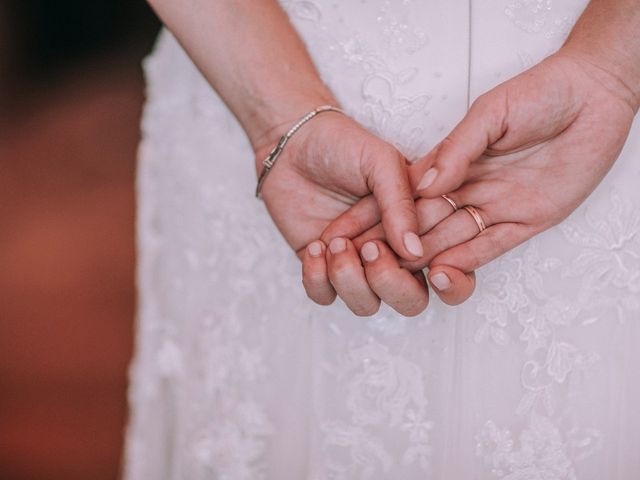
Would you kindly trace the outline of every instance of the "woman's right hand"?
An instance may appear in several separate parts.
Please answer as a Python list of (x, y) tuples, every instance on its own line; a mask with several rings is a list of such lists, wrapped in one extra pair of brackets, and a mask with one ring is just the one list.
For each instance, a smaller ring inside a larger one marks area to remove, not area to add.
[[(308, 276), (303, 271), (303, 282), (310, 297), (320, 304), (331, 304), (337, 293), (356, 315), (371, 315), (379, 308), (381, 292), (376, 292), (375, 285), (381, 282), (364, 282), (364, 271), (354, 246), (349, 239), (335, 239), (327, 246), (317, 239), (329, 224), (353, 205), (359, 198), (372, 194), (377, 202), (388, 243), (400, 257), (410, 261), (422, 257), (424, 253), (417, 232), (418, 228), (412, 190), (409, 183), (406, 160), (395, 148), (367, 131), (349, 117), (333, 112), (320, 113), (293, 136), (264, 182), (262, 196), (273, 220), (289, 244), (314, 274)], [(415, 275), (404, 269), (398, 269), (390, 279), (385, 271), (385, 283), (396, 281), (406, 286), (403, 296), (407, 314), (417, 314), (426, 307), (428, 300), (427, 288), (422, 271)], [(256, 150), (256, 167), (258, 172), (263, 168), (262, 163), (288, 125), (275, 128), (258, 142)], [(331, 283), (321, 281), (327, 274)], [(317, 275), (318, 268), (323, 269), (323, 275)]]
[[(205, 77), (231, 110), (247, 134), (256, 155), (257, 169), (284, 132), (314, 106), (334, 103), (333, 97), (322, 81), (304, 45), (276, 0), (247, 1), (229, 0), (205, 1), (179, 0), (150, 0), (155, 10), (176, 37)], [(400, 257), (409, 260), (421, 257), (422, 248), (417, 235), (417, 222), (404, 159), (393, 147), (369, 133), (352, 120), (337, 113), (323, 113), (293, 136), (266, 180), (262, 192), (270, 214), (288, 242), (302, 258), (308, 243), (317, 240), (326, 226), (360, 197), (373, 193), (380, 206), (382, 220), (390, 245)], [(353, 301), (348, 279), (354, 273), (342, 265), (341, 254), (329, 255), (330, 266), (335, 267), (334, 287), (356, 313), (373, 313), (380, 301), (369, 294), (366, 301)], [(308, 277), (304, 285), (319, 303), (330, 303), (336, 295), (333, 285), (320, 291)], [(320, 243), (313, 243), (310, 248), (319, 247), (326, 250)], [(349, 241), (345, 248), (353, 248)]]

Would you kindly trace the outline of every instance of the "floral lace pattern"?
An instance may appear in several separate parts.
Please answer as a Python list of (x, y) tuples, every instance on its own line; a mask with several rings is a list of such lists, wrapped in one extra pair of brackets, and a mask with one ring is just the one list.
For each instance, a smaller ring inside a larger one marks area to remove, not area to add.
[(531, 479), (558, 480), (575, 480), (576, 476), (571, 461), (565, 454), (564, 445), (557, 428), (547, 418), (534, 415), (526, 429), (523, 430), (519, 440), (520, 448), (514, 451), (514, 442), (509, 430), (499, 430), (492, 421), (488, 422), (479, 439), (478, 453), (484, 456), (491, 468), (491, 472), (497, 477), (509, 480)]
[[(568, 453), (568, 444), (564, 442), (559, 425), (563, 418), (562, 412), (557, 416), (557, 405), (567, 405), (566, 397), (576, 394), (575, 385), (571, 380), (590, 368), (599, 359), (597, 354), (583, 350), (567, 339), (567, 332), (580, 325), (587, 326), (588, 322), (582, 321), (581, 309), (574, 303), (562, 297), (548, 294), (545, 290), (542, 275), (552, 273), (560, 268), (560, 262), (555, 258), (541, 259), (536, 241), (530, 242), (523, 254), (508, 254), (489, 267), (486, 276), (480, 279), (481, 292), (476, 311), (486, 319), (474, 337), (479, 343), (489, 337), (497, 344), (503, 346), (515, 340), (524, 343), (524, 360), (520, 373), (520, 381), (523, 393), (515, 409), (516, 415), (524, 419), (525, 423), (520, 435), (520, 450), (513, 452), (512, 432), (508, 429), (500, 429), (489, 419), (478, 436), (478, 450), (497, 477), (512, 479), (546, 478), (574, 479), (573, 460)], [(579, 441), (591, 441), (602, 436), (593, 428), (589, 435)]]
[[(255, 176), (250, 148), (238, 124), (171, 36), (165, 31), (145, 67), (149, 82), (139, 166), (139, 314), (136, 358), (131, 373), (131, 421), (128, 432), (125, 477), (129, 480), (281, 479), (350, 480), (457, 478), (524, 480), (598, 480), (618, 471), (620, 480), (633, 480), (640, 467), (638, 455), (617, 455), (617, 448), (640, 449), (640, 418), (632, 407), (640, 398), (640, 380), (629, 368), (638, 362), (640, 290), (640, 191), (640, 130), (635, 129), (619, 162), (604, 183), (569, 220), (479, 270), (477, 293), (464, 305), (450, 309), (433, 298), (427, 313), (407, 319), (386, 308), (370, 319), (353, 318), (342, 304), (323, 309), (308, 302), (300, 285), (298, 264), (252, 192)], [(306, 44), (322, 76), (348, 112), (369, 129), (397, 146), (410, 161), (420, 157), (464, 116), (468, 100), (501, 80), (505, 72), (519, 72), (556, 48), (586, 3), (581, 0), (505, 0), (498, 2), (393, 0), (282, 0), (282, 4)]]
[(545, 38), (562, 37), (566, 36), (577, 19), (575, 11), (563, 14), (554, 4), (559, 3), (558, 0), (516, 0), (508, 3), (504, 11), (505, 15), (519, 28), (528, 33), (542, 34)]
[[(489, 419), (478, 435), (478, 451), (498, 478), (576, 478), (573, 463), (595, 453), (602, 446), (603, 435), (596, 427), (576, 424), (558, 406), (569, 408), (572, 397), (584, 395), (582, 380), (601, 359), (599, 354), (581, 347), (571, 340), (570, 332), (577, 328), (595, 330), (604, 319), (622, 321), (639, 312), (636, 279), (640, 268), (637, 264), (639, 251), (640, 217), (629, 200), (624, 201), (614, 189), (609, 198), (605, 216), (595, 216), (588, 206), (582, 210), (585, 225), (573, 218), (558, 227), (568, 241), (579, 248), (567, 264), (556, 258), (541, 258), (537, 240), (530, 241), (523, 253), (515, 252), (506, 255), (490, 266), (480, 281), (481, 292), (475, 310), (485, 318), (475, 337), (479, 343), (489, 338), (502, 347), (515, 340), (525, 344), (520, 379), (523, 393), (514, 412), (526, 421), (520, 436), (520, 450), (513, 451), (514, 443), (510, 429), (500, 429)], [(549, 283), (543, 276), (551, 274), (566, 279), (578, 279), (575, 299), (549, 293), (546, 287)]]
[(604, 217), (586, 210), (584, 226), (574, 222), (567, 222), (560, 227), (567, 240), (579, 249), (579, 254), (562, 272), (563, 277), (577, 279), (581, 282), (579, 302), (592, 311), (612, 310), (619, 320), (623, 320), (629, 311), (640, 313), (640, 213), (631, 200), (613, 192), (611, 196), (610, 207)]
[[(386, 347), (370, 338), (365, 344), (349, 349), (348, 359), (339, 365), (339, 377), (342, 381), (347, 380), (345, 387), (345, 406), (349, 413), (348, 422), (337, 420), (327, 422), (323, 425), (324, 437), (324, 447), (330, 460), (327, 469), (328, 478), (369, 478), (377, 468), (388, 473), (396, 460), (390, 452), (384, 437), (377, 436), (373, 433), (381, 428), (394, 431), (406, 446), (399, 461), (403, 465), (417, 464), (424, 472), (428, 470), (431, 451), (429, 440), (433, 422), (426, 417), (427, 403), (422, 370), (417, 364), (402, 356), (391, 354)], [(349, 451), (346, 462), (340, 461), (345, 449)]]

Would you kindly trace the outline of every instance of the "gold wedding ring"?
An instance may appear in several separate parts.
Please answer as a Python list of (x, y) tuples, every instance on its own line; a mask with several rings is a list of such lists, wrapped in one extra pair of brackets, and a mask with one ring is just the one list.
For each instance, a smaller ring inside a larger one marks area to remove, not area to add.
[(476, 208), (470, 205), (468, 205), (463, 207), (463, 209), (467, 211), (472, 217), (476, 223), (479, 229), (479, 233), (483, 232), (486, 228), (486, 225), (484, 221), (479, 213)]
[(458, 207), (455, 201), (446, 195), (442, 195), (440, 196), (450, 204), (454, 211), (454, 212), (458, 210)]

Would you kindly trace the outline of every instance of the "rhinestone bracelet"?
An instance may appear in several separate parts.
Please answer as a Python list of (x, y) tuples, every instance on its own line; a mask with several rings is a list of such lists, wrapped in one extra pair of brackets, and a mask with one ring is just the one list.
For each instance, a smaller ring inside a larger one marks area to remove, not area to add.
[(263, 184), (268, 174), (273, 167), (288, 141), (302, 126), (320, 113), (331, 111), (344, 114), (344, 111), (336, 107), (324, 105), (316, 108), (307, 114), (302, 118), (284, 135), (280, 139), (276, 145), (271, 151), (267, 157), (263, 162), (263, 168), (259, 176), (255, 193), (256, 197), (260, 198)]

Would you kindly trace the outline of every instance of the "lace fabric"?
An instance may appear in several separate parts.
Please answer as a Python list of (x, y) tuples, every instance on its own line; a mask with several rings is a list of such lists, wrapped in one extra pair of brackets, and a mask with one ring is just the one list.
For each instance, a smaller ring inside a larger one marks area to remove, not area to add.
[[(425, 314), (408, 320), (385, 308), (370, 319), (355, 318), (340, 303), (328, 308), (314, 306), (305, 296), (299, 279), (299, 264), (271, 222), (262, 204), (253, 197), (255, 175), (250, 148), (241, 128), (166, 30), (145, 65), (149, 85), (138, 176), (139, 307), (136, 357), (131, 372), (131, 412), (125, 467), (126, 479), (363, 479), (464, 478), (520, 480), (635, 479), (640, 471), (640, 415), (635, 408), (639, 400), (640, 280), (640, 132), (636, 124), (619, 161), (593, 195), (566, 221), (478, 271), (478, 290), (467, 303), (452, 309), (434, 300)], [(414, 160), (441, 139), (463, 116), (471, 99), (555, 51), (584, 6), (584, 1), (535, 0), (481, 1), (288, 0), (282, 2), (323, 76), (349, 114)]]

